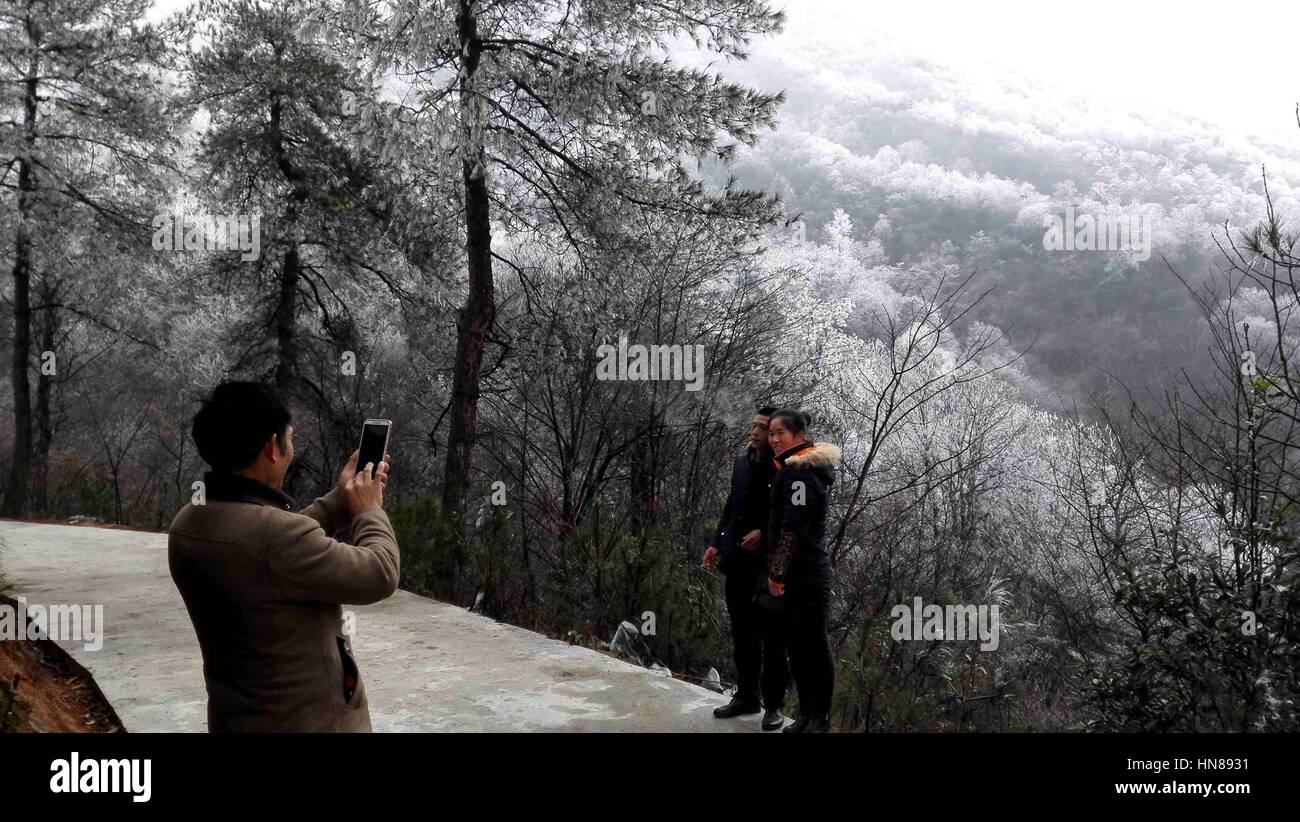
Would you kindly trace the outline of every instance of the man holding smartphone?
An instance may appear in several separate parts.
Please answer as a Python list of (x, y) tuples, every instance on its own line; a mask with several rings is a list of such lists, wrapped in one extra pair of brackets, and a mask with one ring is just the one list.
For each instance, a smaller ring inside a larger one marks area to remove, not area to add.
[(228, 382), (218, 386), (194, 418), (192, 432), (199, 454), (212, 468), (204, 477), (204, 495), (179, 511), (169, 527), (169, 567), (194, 625), (204, 662), (209, 731), (371, 731), (366, 692), (342, 626), (342, 604), (369, 604), (390, 597), (399, 583), (400, 554), (395, 534), (382, 506), (389, 465), (387, 453), (379, 464), (358, 466), (355, 451), (339, 475), (337, 487), (295, 514), (293, 501), (280, 488), (294, 454), (289, 411), (271, 388), (256, 382)]

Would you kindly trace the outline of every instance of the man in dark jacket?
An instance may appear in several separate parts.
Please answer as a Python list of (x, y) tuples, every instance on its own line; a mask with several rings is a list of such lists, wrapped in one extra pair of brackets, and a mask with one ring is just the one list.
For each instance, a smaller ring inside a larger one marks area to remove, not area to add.
[(769, 440), (778, 470), (772, 484), (768, 534), (768, 570), (767, 590), (760, 594), (759, 601), (770, 612), (779, 614), (785, 629), (785, 640), (800, 707), (798, 719), (785, 732), (828, 732), (834, 679), (834, 665), (826, 633), (830, 588), (830, 564), (824, 545), (830, 489), (835, 480), (835, 466), (842, 453), (834, 444), (810, 441), (807, 436), (808, 416), (795, 409), (783, 409), (773, 412), (769, 424)]
[(399, 582), (400, 555), (393, 529), (382, 507), (382, 491), (387, 482), (387, 457), (371, 472), (357, 467), (355, 452), (339, 478), (338, 487), (295, 514), (292, 500), (279, 489), (294, 452), (289, 412), (270, 388), (256, 383), (232, 382), (220, 385), (194, 418), (193, 433), (200, 455), (213, 468), (204, 478), (204, 495), (180, 510), (170, 525), (168, 555), (170, 571), (190, 615), (200, 647), (208, 696), (209, 732), (371, 731), (367, 694), (342, 623), (341, 604), (370, 604), (392, 595)]
[(770, 495), (770, 482), (776, 471), (767, 440), (767, 426), (772, 407), (759, 408), (752, 421), (747, 449), (734, 461), (730, 490), (715, 536), (704, 557), (704, 568), (718, 567), (725, 576), (725, 597), (731, 623), (738, 682), (737, 690), (730, 703), (714, 710), (715, 717), (727, 718), (756, 713), (766, 706), (762, 726), (765, 731), (781, 728), (785, 720), (781, 710), (788, 681), (788, 673), (780, 623), (773, 615), (757, 608), (754, 603), (755, 592), (766, 576), (763, 548)]

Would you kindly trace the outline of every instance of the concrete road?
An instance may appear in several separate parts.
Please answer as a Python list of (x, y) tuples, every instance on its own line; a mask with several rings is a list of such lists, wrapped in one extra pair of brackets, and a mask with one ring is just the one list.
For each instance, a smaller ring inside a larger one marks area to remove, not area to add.
[[(711, 717), (712, 708), (727, 701), (721, 695), (584, 648), (575, 646), (400, 590), (382, 604), (346, 607), (357, 615), (353, 644), (368, 691), (372, 722), (376, 731), (639, 731), (759, 731), (757, 715), (727, 722)], [(103, 648), (88, 651), (80, 641), (59, 643), (92, 674), (130, 732), (206, 731), (206, 700), (198, 645), (184, 605), (169, 576), (165, 534), (4, 521), (0, 523), (0, 566), (11, 587), (9, 596), (25, 598), (28, 604), (104, 605)]]

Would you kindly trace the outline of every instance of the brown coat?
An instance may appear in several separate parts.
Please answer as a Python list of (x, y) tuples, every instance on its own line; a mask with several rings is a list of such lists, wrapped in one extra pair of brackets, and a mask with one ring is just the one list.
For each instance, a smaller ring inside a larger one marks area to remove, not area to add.
[[(391, 596), (399, 583), (399, 550), (391, 524), (382, 509), (372, 509), (350, 518), (340, 490), (333, 490), (296, 514), (285, 494), (248, 478), (207, 474), (206, 503), (182, 507), (169, 526), (169, 568), (190, 615), (202, 653), (208, 697), (208, 728), (210, 732), (283, 731), (371, 731), (366, 693), (342, 627), (342, 604), (369, 604)], [(352, 544), (334, 539), (350, 526)]]

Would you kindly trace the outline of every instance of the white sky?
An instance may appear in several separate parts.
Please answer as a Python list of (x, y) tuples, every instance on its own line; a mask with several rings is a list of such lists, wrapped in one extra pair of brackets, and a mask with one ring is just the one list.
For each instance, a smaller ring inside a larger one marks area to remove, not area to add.
[[(771, 0), (788, 13), (787, 29), (779, 37), (756, 44), (756, 49), (803, 50), (824, 38), (852, 49), (866, 34), (883, 35), (918, 55), (967, 73), (1008, 71), (1058, 85), (1064, 95), (1084, 95), (1109, 101), (1127, 111), (1152, 105), (1214, 121), (1235, 134), (1257, 133), (1295, 146), (1300, 142), (1294, 107), (1300, 98), (1300, 72), (1293, 39), (1300, 26), (1300, 4), (1293, 0), (1088, 0), (1083, 3), (1051, 0)], [(183, 7), (191, 0), (157, 0), (152, 18)]]
[(1300, 72), (1293, 38), (1300, 29), (1300, 4), (1293, 0), (1235, 0), (1211, 3), (1204, 0), (1088, 0), (1082, 3), (1052, 0), (774, 0), (787, 14), (787, 28), (780, 37), (784, 49), (824, 38), (850, 47), (868, 33), (883, 34), (921, 56), (965, 72), (1007, 71), (1059, 85), (1063, 93), (1115, 100), (1115, 106), (1130, 109), (1152, 105), (1214, 121), (1237, 133), (1254, 132), (1300, 146), (1294, 106), (1300, 98)]

